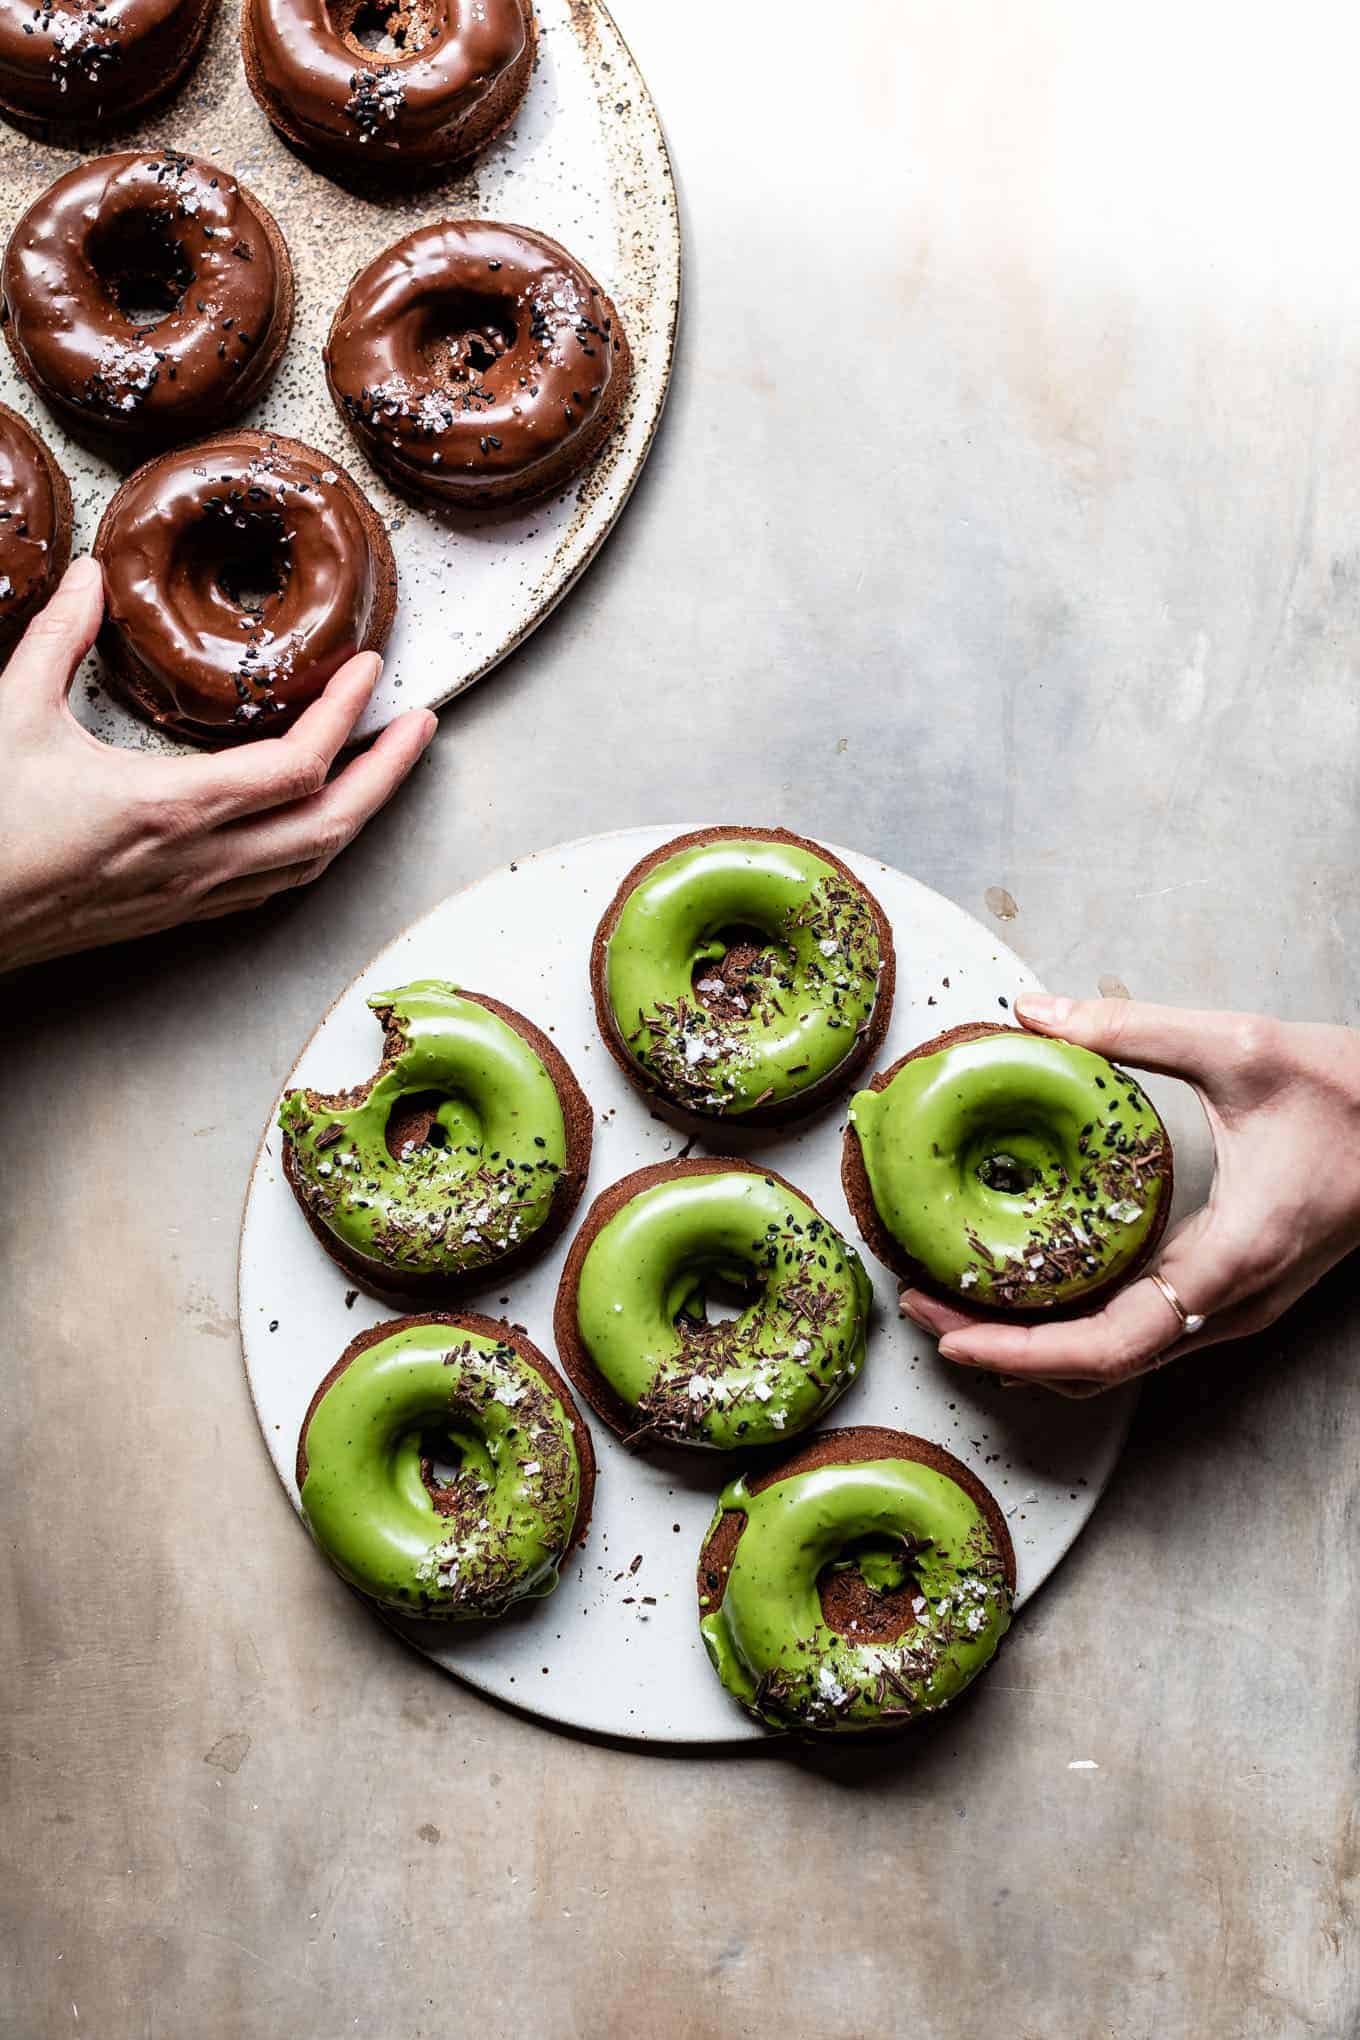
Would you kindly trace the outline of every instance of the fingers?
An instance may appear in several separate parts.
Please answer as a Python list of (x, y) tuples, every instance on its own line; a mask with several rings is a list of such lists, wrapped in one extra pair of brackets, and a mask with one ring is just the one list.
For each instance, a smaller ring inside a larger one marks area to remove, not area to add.
[(276, 875), (292, 866), (311, 866), (310, 877), (318, 876), (401, 785), (435, 733), (437, 720), (428, 710), (412, 710), (389, 725), (370, 748), (362, 752), (312, 797), (220, 831), (216, 844), (222, 852), (222, 884), (265, 873)]
[(5, 693), (48, 708), (59, 705), (68, 693), (78, 665), (95, 640), (103, 612), (103, 578), (98, 562), (88, 555), (72, 561), (52, 598), (28, 625), (6, 669), (4, 679)]
[(259, 907), (280, 893), (306, 885), (322, 873), (324, 867), (313, 860), (230, 881), (213, 888), (203, 895), (190, 918), (197, 921), (213, 919)]
[(371, 699), (383, 664), (375, 652), (357, 654), (337, 670), (321, 694), (286, 733), (206, 758), (176, 760), (166, 773), (166, 796), (186, 802), (201, 825), (208, 827), (307, 799), (323, 789), (335, 760)]
[(1211, 1097), (1231, 1088), (1245, 1070), (1270, 1053), (1278, 1023), (1252, 1015), (1178, 1008), (1122, 999), (1080, 1000), (1027, 993), (1016, 999), (1015, 1013), (1032, 1032), (1057, 1036), (1112, 1059), (1195, 1082)]
[[(1088, 1383), (1110, 1388), (1156, 1366), (1191, 1343), (1182, 1340), (1180, 1318), (1157, 1285), (1144, 1276), (1116, 1294), (1105, 1308), (1084, 1317), (1031, 1324), (981, 1322), (915, 1289), (902, 1293), (902, 1312), (937, 1338), (942, 1358), (1054, 1386)], [(1252, 1300), (1242, 1295), (1244, 1275), (1240, 1259), (1223, 1238), (1216, 1217), (1207, 1210), (1194, 1214), (1170, 1237), (1157, 1268), (1172, 1285), (1187, 1312), (1201, 1313), (1211, 1320), (1199, 1340), (1233, 1336), (1230, 1314)]]

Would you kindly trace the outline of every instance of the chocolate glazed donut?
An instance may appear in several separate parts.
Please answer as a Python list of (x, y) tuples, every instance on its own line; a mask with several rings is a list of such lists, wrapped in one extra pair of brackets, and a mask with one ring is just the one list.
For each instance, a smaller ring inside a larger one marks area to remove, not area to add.
[(416, 494), (475, 506), (537, 495), (559, 486), (597, 454), (615, 421), (629, 381), (631, 353), (615, 308), (588, 272), (554, 240), (521, 227), (468, 219), (423, 226), (384, 251), (354, 277), (333, 322), (326, 349), (327, 378), (337, 407), (375, 467)]
[[(244, 0), (241, 29), (243, 58), (249, 87), (280, 134), (329, 167), (361, 168), (367, 173), (429, 171), (462, 159), (483, 146), (513, 118), (525, 91), (533, 61), (536, 34), (529, 0), (323, 0)], [(386, 48), (361, 41), (360, 29), (374, 24), (382, 30)]]
[(32, 614), (45, 602), (70, 559), (73, 505), (67, 479), (43, 441), (18, 414), (0, 403), (0, 658), (5, 657)]
[(382, 648), (397, 602), (395, 562), (382, 523), (350, 477), (313, 449), (278, 435), (242, 430), (158, 457), (124, 481), (104, 512), (92, 549), (104, 569), (107, 609), (99, 644), (114, 691), (142, 718), (193, 741), (218, 745), (278, 732), (312, 701), (343, 662), (358, 651)]
[(292, 269), (285, 243), (272, 217), (229, 173), (207, 162), (169, 150), (113, 154), (82, 163), (56, 180), (20, 219), (6, 248), (0, 280), (5, 335), (19, 369), (48, 405), (78, 434), (110, 448), (132, 440), (140, 447), (196, 436), (236, 415), (258, 396), (276, 367), (289, 336), (293, 307)]
[(0, 0), (0, 108), (24, 124), (53, 121), (97, 125), (123, 124), (177, 90), (200, 51), (215, 10), (215, 0), (41, 0)]

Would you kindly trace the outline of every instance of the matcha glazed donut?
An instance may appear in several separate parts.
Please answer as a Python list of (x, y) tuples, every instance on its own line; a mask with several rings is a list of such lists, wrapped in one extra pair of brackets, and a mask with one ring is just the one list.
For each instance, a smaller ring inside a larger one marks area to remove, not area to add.
[(599, 1030), (629, 1080), (686, 1115), (766, 1125), (802, 1115), (819, 1105), (878, 1050), (890, 1019), (896, 977), (891, 928), (878, 902), (839, 859), (809, 840), (779, 829), (716, 827), (678, 837), (647, 856), (628, 873), (596, 931), (590, 964)]
[(1009, 1624), (1016, 1577), (1014, 1552), (999, 1505), (972, 1471), (937, 1444), (892, 1429), (857, 1427), (823, 1432), (779, 1468), (732, 1482), (722, 1494), (700, 1556), (697, 1583), (703, 1641), (722, 1684), (754, 1716), (772, 1727), (832, 1734), (888, 1733), (949, 1704), (991, 1660)]
[(285, 1176), (318, 1240), (345, 1270), (378, 1295), (447, 1297), (504, 1275), (544, 1250), (565, 1226), (584, 1189), (592, 1143), (591, 1108), (562, 1055), (530, 1021), (492, 998), (430, 979), (369, 1000), (384, 1029), (384, 1057), (374, 1077), (349, 1092), (332, 1095), (301, 1089), (286, 1093), (279, 1112)]
[(299, 1433), (296, 1476), (303, 1513), (315, 1539), (341, 1577), (384, 1608), (451, 1622), (498, 1616), (516, 1601), (552, 1592), (564, 1560), (587, 1534), (596, 1469), (589, 1433), (562, 1379), (525, 1336), (502, 1322), (468, 1314), (398, 1318), (358, 1334), (315, 1392)]
[(841, 1172), (847, 1200), (869, 1247), (899, 1277), (965, 1303), (969, 1310), (1010, 1315), (1086, 1310), (1141, 1271), (1155, 1252), (1167, 1223), (1174, 1183), (1170, 1139), (1153, 1105), (1132, 1076), (1082, 1047), (991, 1023), (975, 1023), (947, 1031), (907, 1054), (852, 1099)]
[[(642, 1168), (597, 1198), (572, 1244), (559, 1287), (554, 1323), (557, 1354), (574, 1384), (626, 1443), (655, 1441), (723, 1450), (777, 1444), (814, 1424), (854, 1380), (863, 1362), (872, 1289), (858, 1254), (783, 1177), (738, 1160), (703, 1158)], [(714, 1276), (741, 1286), (745, 1307), (734, 1319), (709, 1321), (705, 1314), (706, 1283)]]

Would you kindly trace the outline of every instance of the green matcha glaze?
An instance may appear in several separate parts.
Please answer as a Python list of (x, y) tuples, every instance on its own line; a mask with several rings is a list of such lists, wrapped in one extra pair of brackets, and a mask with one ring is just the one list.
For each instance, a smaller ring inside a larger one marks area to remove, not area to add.
[[(772, 1726), (851, 1732), (904, 1721), (940, 1708), (956, 1697), (991, 1658), (1010, 1622), (1011, 1601), (1003, 1561), (984, 1513), (955, 1481), (916, 1461), (896, 1458), (818, 1467), (750, 1492), (743, 1477), (723, 1491), (709, 1537), (729, 1509), (746, 1517), (720, 1603), (701, 1584), (701, 1634), (720, 1681), (747, 1709)], [(913, 1582), (906, 1630), (893, 1641), (869, 1641), (836, 1632), (825, 1619), (817, 1585), (825, 1573), (849, 1563), (876, 1592)]]
[[(399, 1278), (459, 1277), (495, 1264), (532, 1237), (546, 1222), (567, 1154), (566, 1127), (554, 1081), (534, 1048), (500, 1017), (445, 983), (426, 980), (368, 1001), (387, 1029), (386, 1060), (376, 1078), (349, 1098), (326, 1099), (298, 1090), (286, 1094), (279, 1115), (310, 1212), (340, 1244)], [(429, 1137), (398, 1160), (388, 1151), (387, 1128), (395, 1109), (415, 1097), (438, 1103)]]
[(1132, 1078), (1087, 1049), (1007, 1030), (907, 1061), (882, 1091), (856, 1093), (850, 1109), (877, 1213), (890, 1234), (932, 1282), (971, 1303), (1007, 1308), (1037, 1309), (1073, 1304), (1130, 1271), (1160, 1227), (1170, 1190), (1170, 1158), (1164, 1130), (1149, 1100)]
[[(820, 1418), (860, 1371), (872, 1290), (859, 1256), (805, 1201), (769, 1177), (735, 1168), (732, 1172), (677, 1175), (634, 1196), (595, 1235), (581, 1267), (576, 1302), (578, 1332), (595, 1368), (636, 1415), (638, 1431), (675, 1442), (721, 1449), (762, 1445), (793, 1436)], [(705, 1285), (713, 1276), (740, 1285), (751, 1300), (733, 1320), (707, 1322), (704, 1313)]]
[[(571, 1541), (581, 1492), (581, 1475), (571, 1418), (542, 1375), (511, 1346), (451, 1324), (413, 1323), (356, 1355), (322, 1396), (304, 1430), (307, 1474), (301, 1490), (302, 1510), (319, 1545), (344, 1579), (386, 1608), (453, 1621), (495, 1616), (520, 1599), (547, 1594), (557, 1583), (557, 1568)], [(457, 1465), (457, 1473), (433, 1495), (422, 1478), (421, 1457)]]
[(826, 1080), (851, 1056), (874, 1010), (882, 960), (874, 915), (864, 894), (836, 868), (809, 851), (786, 843), (724, 839), (679, 852), (649, 871), (629, 894), (608, 940), (605, 977), (609, 1009), (619, 1041), (644, 1081), (682, 1107), (699, 1114), (737, 1117), (759, 1106), (777, 1108)]

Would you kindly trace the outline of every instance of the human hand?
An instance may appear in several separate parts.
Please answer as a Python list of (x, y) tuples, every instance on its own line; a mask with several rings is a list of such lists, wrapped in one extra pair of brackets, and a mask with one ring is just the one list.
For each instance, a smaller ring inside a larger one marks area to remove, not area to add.
[(1147, 1274), (1116, 1294), (1104, 1308), (1083, 1318), (1032, 1325), (983, 1322), (916, 1289), (903, 1291), (901, 1312), (938, 1339), (940, 1354), (952, 1361), (1042, 1383), (1068, 1394), (1095, 1394), (1200, 1348), (1264, 1330), (1360, 1241), (1360, 1030), (1230, 1013), (1193, 1011), (1120, 1000), (1082, 1001), (1033, 995), (1016, 1001), (1016, 1016), (1032, 1031), (1070, 1041), (1119, 1062), (1181, 1078), (1195, 1086), (1214, 1140), (1215, 1172), (1208, 1202), (1169, 1234), (1156, 1264), (1187, 1312), (1205, 1318), (1203, 1329), (1185, 1337), (1176, 1308)]
[(46, 608), (33, 619), (0, 678), (0, 752), (6, 780), (0, 807), (0, 970), (256, 906), (274, 894), (316, 879), (404, 780), (438, 727), (432, 713), (416, 709), (399, 717), (331, 779), (329, 771), (372, 693), (382, 662), (369, 652), (350, 659), (287, 733), (221, 752), (169, 758), (100, 743), (76, 721), (68, 702), (75, 669), (95, 638), (103, 610), (102, 576), (92, 558), (75, 560)]

